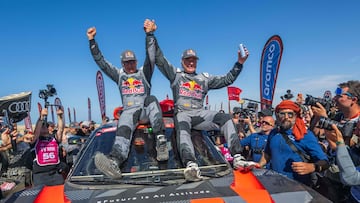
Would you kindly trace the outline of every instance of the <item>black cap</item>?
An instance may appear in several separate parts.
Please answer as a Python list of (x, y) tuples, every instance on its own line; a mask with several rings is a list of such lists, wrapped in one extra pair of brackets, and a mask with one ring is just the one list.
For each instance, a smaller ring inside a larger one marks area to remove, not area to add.
[(133, 51), (129, 50), (124, 51), (121, 55), (121, 60), (122, 62), (127, 61), (136, 60), (136, 57)]
[(261, 117), (268, 116), (272, 116), (273, 114), (273, 112), (269, 109), (263, 109), (262, 111), (258, 112), (258, 116)]
[(188, 49), (184, 51), (182, 55), (182, 59), (186, 58), (195, 57), (197, 59), (199, 59), (196, 53), (193, 49)]

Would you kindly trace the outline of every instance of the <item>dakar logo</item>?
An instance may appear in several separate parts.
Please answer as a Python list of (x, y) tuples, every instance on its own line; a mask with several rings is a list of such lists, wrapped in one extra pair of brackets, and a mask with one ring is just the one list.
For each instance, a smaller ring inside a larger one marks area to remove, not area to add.
[(192, 56), (196, 56), (196, 53), (191, 49), (190, 49), (187, 51), (187, 55)]
[(144, 86), (141, 80), (138, 80), (134, 78), (131, 77), (126, 80), (122, 82), (122, 93), (125, 94), (139, 94), (144, 93)]
[(179, 94), (180, 95), (188, 97), (192, 97), (197, 99), (201, 99), (203, 95), (202, 94), (203, 90), (201, 86), (196, 82), (192, 80), (193, 81), (186, 82), (181, 84), (181, 86)]
[(134, 58), (134, 56), (132, 52), (128, 51), (125, 53), (125, 58)]

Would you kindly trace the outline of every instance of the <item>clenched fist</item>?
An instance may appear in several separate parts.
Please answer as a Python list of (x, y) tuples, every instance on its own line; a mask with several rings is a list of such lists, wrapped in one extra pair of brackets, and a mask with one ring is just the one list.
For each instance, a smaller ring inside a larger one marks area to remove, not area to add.
[(152, 32), (156, 30), (157, 28), (157, 27), (154, 20), (152, 20), (146, 19), (144, 22), (144, 29), (146, 33)]
[(90, 27), (89, 29), (88, 27), (87, 34), (89, 40), (95, 39), (94, 38), (96, 34), (96, 28), (94, 27)]

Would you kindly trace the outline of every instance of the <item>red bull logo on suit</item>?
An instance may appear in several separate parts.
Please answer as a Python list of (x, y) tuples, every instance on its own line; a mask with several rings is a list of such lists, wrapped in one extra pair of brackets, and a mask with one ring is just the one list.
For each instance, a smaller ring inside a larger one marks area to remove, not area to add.
[(195, 81), (191, 80), (193, 81), (186, 82), (181, 84), (180, 87), (179, 91), (179, 95), (183, 96), (190, 97), (198, 99), (202, 99), (203, 95), (203, 90), (200, 84), (199, 84)]
[(122, 82), (122, 94), (126, 95), (127, 94), (143, 94), (145, 91), (145, 89), (142, 81), (131, 77), (126, 80)]

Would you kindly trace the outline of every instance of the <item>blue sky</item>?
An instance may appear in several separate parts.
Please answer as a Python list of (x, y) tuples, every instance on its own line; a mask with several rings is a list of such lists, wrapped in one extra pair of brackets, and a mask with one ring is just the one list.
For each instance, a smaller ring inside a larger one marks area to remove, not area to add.
[[(90, 54), (86, 31), (88, 27), (94, 26), (98, 29), (96, 39), (105, 57), (116, 66), (120, 67), (120, 53), (127, 48), (132, 50), (136, 53), (140, 66), (144, 59), (145, 36), (142, 27), (145, 18), (155, 19), (158, 29), (155, 34), (166, 57), (174, 65), (180, 68), (180, 57), (183, 49), (194, 48), (199, 54), (198, 72), (208, 72), (214, 75), (226, 74), (237, 60), (237, 48), (239, 43), (244, 43), (250, 51), (250, 55), (241, 74), (233, 85), (244, 89), (240, 97), (259, 100), (259, 80), (261, 51), (268, 38), (277, 33), (283, 39), (284, 49), (274, 97), (274, 104), (278, 103), (288, 88), (295, 93), (309, 94), (321, 97), (325, 90), (333, 91), (338, 83), (353, 79), (360, 79), (360, 53), (360, 1), (356, 0), (343, 1), (317, 0), (290, 1), (284, 0), (260, 1), (226, 0), (187, 0), (121, 1), (117, 0), (97, 1), (88, 1), (0, 0), (1, 47), (0, 52), (1, 86), (0, 97), (25, 91), (32, 91), (32, 111), (31, 116), (34, 123), (38, 116), (36, 103), (44, 101), (38, 97), (39, 89), (46, 89), (46, 84), (54, 84), (65, 108), (75, 108), (78, 121), (87, 119), (87, 97), (92, 100), (92, 120), (101, 121), (95, 79), (98, 68)], [(116, 84), (104, 75), (106, 92), (107, 115), (111, 116), (114, 108), (121, 105), (120, 96)], [(154, 75), (152, 93), (160, 100), (171, 94), (168, 82), (157, 69)], [(226, 88), (209, 92), (209, 101), (211, 108), (219, 110), (221, 102), (227, 110), (227, 95)], [(49, 98), (50, 103), (55, 98)], [(231, 106), (237, 105), (234, 101)]]

